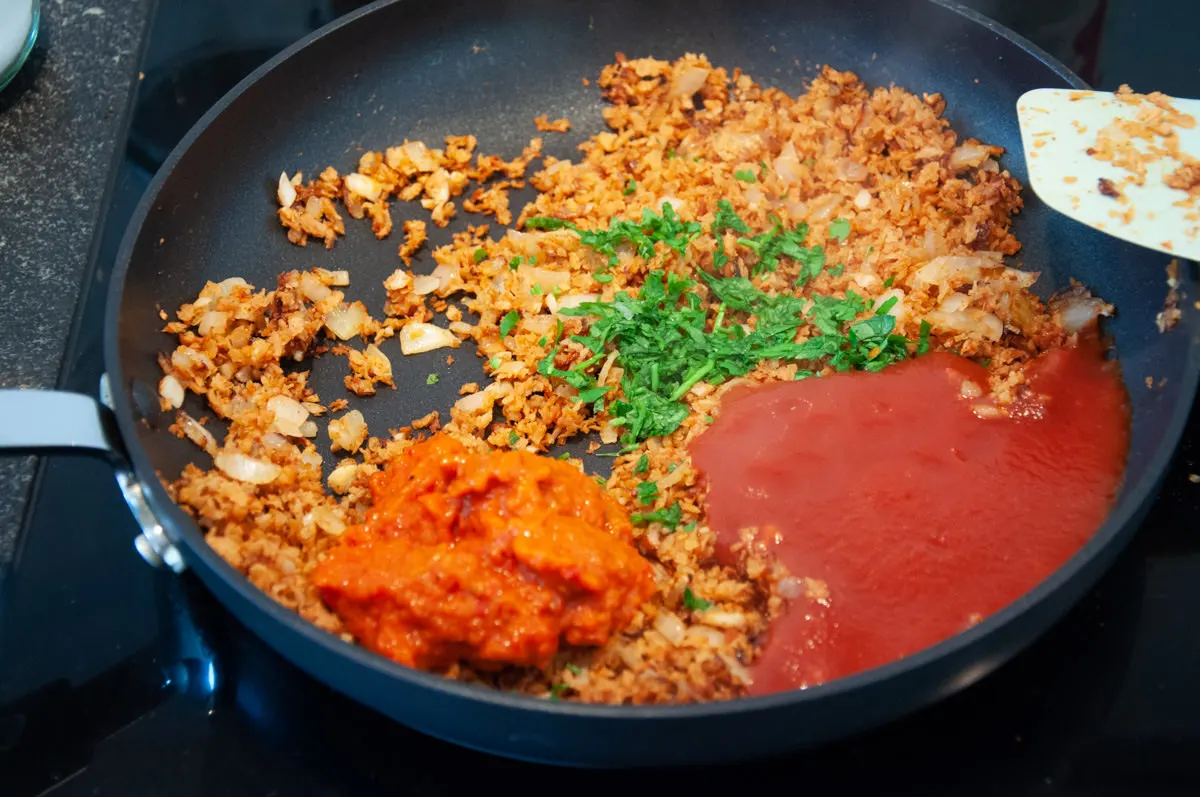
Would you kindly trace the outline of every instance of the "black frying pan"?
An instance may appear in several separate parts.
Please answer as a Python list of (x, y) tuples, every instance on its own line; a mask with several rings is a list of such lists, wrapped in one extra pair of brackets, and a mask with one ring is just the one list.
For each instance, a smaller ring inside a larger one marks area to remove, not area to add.
[[(165, 163), (134, 217), (120, 253), (109, 300), (105, 345), (111, 411), (83, 396), (8, 391), (2, 395), (3, 446), (10, 448), (75, 448), (107, 453), (144, 532), (136, 544), (149, 560), (192, 569), (235, 615), (282, 654), (322, 682), (419, 730), (471, 747), (530, 760), (592, 766), (629, 766), (734, 760), (823, 743), (896, 717), (980, 679), (1040, 634), (1089, 588), (1134, 532), (1158, 486), (1190, 409), (1200, 367), (1199, 321), (1189, 299), (1175, 331), (1160, 336), (1153, 323), (1165, 295), (1162, 257), (1093, 232), (1046, 209), (1029, 192), (1017, 225), (1024, 266), (1044, 272), (1039, 287), (1048, 294), (1077, 277), (1120, 308), (1109, 329), (1116, 339), (1133, 405), (1132, 444), (1124, 487), (1108, 521), (1076, 556), (1033, 592), (969, 631), (894, 664), (807, 690), (725, 703), (651, 708), (561, 704), (473, 687), (405, 668), (318, 630), (261, 594), (206, 546), (197, 525), (167, 498), (156, 475), (173, 477), (198, 449), (166, 433), (156, 404), (156, 352), (173, 347), (156, 312), (192, 298), (205, 281), (241, 275), (257, 285), (272, 285), (278, 272), (313, 265), (344, 267), (352, 272), (351, 294), (379, 312), (382, 279), (396, 267), (395, 240), (376, 242), (364, 224), (353, 224), (332, 252), (289, 245), (274, 216), (273, 182), (282, 169), (351, 168), (362, 149), (465, 132), (478, 135), (482, 151), (512, 156), (534, 134), (533, 115), (569, 116), (576, 126), (570, 137), (547, 136), (549, 153), (570, 158), (574, 144), (601, 128), (598, 90), (581, 85), (619, 52), (668, 58), (704, 51), (716, 65), (742, 67), (761, 81), (796, 93), (820, 63), (856, 71), (872, 86), (894, 82), (912, 90), (945, 94), (956, 130), (1008, 148), (1005, 166), (1024, 179), (1015, 109), (1016, 98), (1029, 88), (1084, 85), (1064, 67), (1024, 40), (966, 10), (925, 1), (820, 0), (799, 4), (764, 0), (660, 3), (504, 2), (382, 2), (341, 19), (281, 54), (246, 79), (204, 117)], [(479, 378), (478, 362), (463, 351), (451, 370), (442, 357), (394, 358), (400, 388), (359, 404), (376, 432), (450, 404), (457, 384)], [(317, 361), (312, 383), (326, 401), (340, 396), (341, 366)], [(1181, 285), (1190, 298), (1197, 296), (1194, 264), (1186, 264)], [(12, 418), (46, 417), (42, 428), (12, 429)], [(438, 386), (424, 387), (430, 371), (444, 374)], [(434, 230), (434, 244), (448, 241), (448, 231)]]

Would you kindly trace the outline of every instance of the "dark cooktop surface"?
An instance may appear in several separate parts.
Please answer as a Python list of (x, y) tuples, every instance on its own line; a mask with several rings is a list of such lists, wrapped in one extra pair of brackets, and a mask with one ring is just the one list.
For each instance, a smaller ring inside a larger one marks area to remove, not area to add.
[[(478, 791), (515, 779), (524, 792), (584, 787), (669, 793), (747, 788), (796, 794), (834, 788), (847, 794), (978, 795), (1192, 795), (1200, 793), (1200, 489), (1188, 476), (1200, 470), (1200, 418), (1194, 417), (1161, 495), (1136, 540), (1091, 595), (1041, 641), (992, 676), (948, 701), (883, 729), (830, 748), (744, 767), (633, 774), (579, 773), (501, 760), (422, 737), (330, 691), (282, 660), (239, 625), (194, 579), (150, 570), (130, 545), (136, 531), (105, 464), (52, 457), (46, 461), (0, 607), (0, 795), (286, 795), (431, 794)], [(145, 78), (121, 169), (62, 387), (94, 393), (100, 373), (101, 300), (120, 234), (153, 172), (190, 125), (243, 75), (292, 40), (359, 4), (332, 0), (161, 0), (144, 67)], [(1101, 88), (1125, 82), (1182, 96), (1200, 96), (1200, 64), (1190, 39), (1200, 14), (1193, 2), (982, 2), (969, 3), (1037, 41)], [(720, 747), (719, 739), (694, 739), (696, 745)]]

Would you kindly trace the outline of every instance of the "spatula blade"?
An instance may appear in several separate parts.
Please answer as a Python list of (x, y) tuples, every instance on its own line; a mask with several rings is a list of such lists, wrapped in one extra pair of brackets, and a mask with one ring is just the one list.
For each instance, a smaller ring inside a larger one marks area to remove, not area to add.
[[(1142, 162), (1146, 172), (1141, 185), (1134, 183), (1131, 172), (1112, 162), (1098, 159), (1087, 152), (1097, 144), (1097, 134), (1118, 119), (1135, 120), (1140, 106), (1116, 99), (1112, 93), (1058, 89), (1036, 89), (1023, 94), (1016, 105), (1029, 176), (1029, 184), (1040, 199), (1052, 208), (1080, 222), (1121, 239), (1172, 255), (1200, 261), (1200, 198), (1191, 201), (1187, 192), (1168, 187), (1163, 179), (1182, 165), (1176, 158), (1163, 154), (1155, 158), (1151, 146), (1163, 150), (1163, 138), (1129, 138), (1129, 142), (1149, 158)], [(1181, 152), (1200, 159), (1200, 127), (1174, 126)], [(1200, 120), (1200, 101), (1171, 98), (1172, 108)], [(1111, 184), (1102, 188), (1102, 180)]]

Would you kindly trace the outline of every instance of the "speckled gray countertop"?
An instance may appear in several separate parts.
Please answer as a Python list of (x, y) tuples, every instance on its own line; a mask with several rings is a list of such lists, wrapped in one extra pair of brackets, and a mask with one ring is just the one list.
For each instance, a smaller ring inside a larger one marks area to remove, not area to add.
[[(0, 387), (53, 388), (56, 382), (109, 181), (135, 83), (143, 40), (154, 5), (153, 0), (43, 0), (39, 41), (24, 68), (0, 95), (0, 308)], [(11, 559), (35, 468), (33, 457), (0, 457), (0, 567)]]

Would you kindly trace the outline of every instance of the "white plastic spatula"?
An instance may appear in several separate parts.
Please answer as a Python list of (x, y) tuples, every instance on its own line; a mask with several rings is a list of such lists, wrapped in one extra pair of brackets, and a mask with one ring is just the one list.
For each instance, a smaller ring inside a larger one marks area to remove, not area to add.
[[(1078, 221), (1126, 241), (1188, 259), (1200, 260), (1200, 197), (1190, 200), (1188, 192), (1169, 187), (1163, 180), (1183, 164), (1170, 154), (1177, 145), (1178, 151), (1200, 160), (1200, 100), (1168, 98), (1172, 109), (1193, 119), (1189, 129), (1186, 116), (1166, 115), (1182, 122), (1167, 126), (1177, 137), (1173, 142), (1152, 133), (1147, 139), (1135, 134), (1148, 132), (1142, 121), (1155, 112), (1144, 99), (1134, 103), (1117, 99), (1113, 93), (1056, 89), (1037, 89), (1020, 96), (1017, 109), (1031, 187), (1048, 206)], [(1113, 162), (1099, 159), (1094, 154), (1117, 151), (1117, 160), (1141, 165), (1146, 170), (1141, 184), (1136, 184), (1133, 171)], [(1102, 192), (1101, 180), (1110, 181), (1104, 188), (1110, 196)]]

